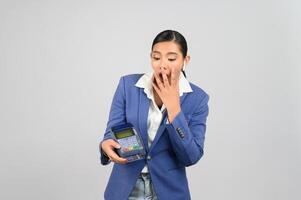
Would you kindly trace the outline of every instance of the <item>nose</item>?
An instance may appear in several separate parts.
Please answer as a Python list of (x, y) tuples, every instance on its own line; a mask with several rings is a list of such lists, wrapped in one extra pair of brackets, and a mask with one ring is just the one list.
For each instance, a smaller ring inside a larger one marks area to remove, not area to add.
[(162, 59), (160, 63), (159, 62), (160, 70), (161, 71), (162, 71), (166, 72), (168, 69), (168, 63)]
[(167, 70), (167, 69), (166, 65), (160, 65), (160, 70), (165, 70), (163, 71)]

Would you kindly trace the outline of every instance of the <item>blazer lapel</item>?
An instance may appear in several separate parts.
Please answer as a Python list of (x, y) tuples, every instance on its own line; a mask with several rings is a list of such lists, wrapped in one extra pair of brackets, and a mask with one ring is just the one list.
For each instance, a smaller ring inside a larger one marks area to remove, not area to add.
[[(155, 146), (163, 132), (164, 132), (166, 124), (167, 118), (167, 110), (165, 109), (162, 120), (157, 132), (153, 141), (149, 149), (149, 152), (151, 152), (154, 146)], [(182, 97), (181, 95), (180, 98), (180, 102), (181, 108), (182, 110), (182, 105), (187, 95), (187, 93), (183, 93)]]
[(148, 152), (148, 137), (147, 122), (149, 109), (150, 101), (147, 97), (143, 90), (145, 89), (141, 88), (140, 87), (139, 97), (138, 114), (138, 119), (140, 131), (140, 134), (142, 138), (146, 152)]

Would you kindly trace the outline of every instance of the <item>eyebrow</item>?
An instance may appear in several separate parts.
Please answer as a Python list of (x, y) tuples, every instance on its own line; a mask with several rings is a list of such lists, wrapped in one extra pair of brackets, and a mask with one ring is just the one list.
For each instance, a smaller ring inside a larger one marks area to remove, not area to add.
[[(178, 55), (178, 53), (174, 52), (169, 52), (166, 54), (174, 54)], [(153, 53), (157, 53), (161, 54), (161, 52), (157, 51), (153, 51)]]

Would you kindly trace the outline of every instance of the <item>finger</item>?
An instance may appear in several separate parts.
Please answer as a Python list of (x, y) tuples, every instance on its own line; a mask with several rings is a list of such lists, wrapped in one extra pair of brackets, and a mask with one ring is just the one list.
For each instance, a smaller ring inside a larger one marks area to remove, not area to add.
[(109, 157), (111, 161), (118, 163), (124, 164), (127, 163), (127, 160), (124, 158), (119, 157), (111, 148), (109, 151), (108, 149), (108, 157)]
[(179, 87), (180, 73), (183, 73), (180, 71), (175, 70), (175, 75), (176, 87)]
[(107, 140), (103, 140), (100, 144), (100, 146), (103, 150), (106, 146), (111, 146), (109, 145), (113, 142), (111, 141), (115, 141), (112, 139), (105, 139)]
[(161, 97), (161, 91), (155, 83), (152, 83), (152, 85), (155, 90), (160, 97)]
[(113, 146), (113, 147), (118, 149), (121, 148), (120, 144), (118, 142), (114, 141), (113, 140), (111, 146)]
[(128, 162), (127, 159), (120, 157), (116, 157), (118, 158), (113, 158), (115, 159), (114, 162), (121, 164), (126, 164)]
[(166, 73), (164, 73), (162, 74), (164, 87), (169, 87), (169, 81), (167, 76)]
[(158, 88), (155, 76), (153, 73), (151, 84), (152, 82), (153, 87), (156, 88), (154, 87)]
[(122, 164), (126, 164), (128, 162), (127, 159), (121, 157), (116, 154), (116, 156), (112, 157), (113, 161), (113, 162)]
[(162, 82), (159, 76), (155, 73), (154, 72), (155, 79), (158, 86), (159, 89), (160, 87), (160, 89), (164, 87)]
[(119, 155), (115, 154), (117, 153), (112, 149), (109, 148), (105, 151), (107, 152), (107, 156), (112, 159), (113, 158), (114, 158)]
[(115, 163), (121, 164), (125, 164), (128, 163), (127, 159), (119, 157), (113, 157), (109, 159), (111, 160), (111, 161)]
[(171, 86), (176, 86), (177, 79), (176, 75), (175, 70), (174, 68), (171, 68)]

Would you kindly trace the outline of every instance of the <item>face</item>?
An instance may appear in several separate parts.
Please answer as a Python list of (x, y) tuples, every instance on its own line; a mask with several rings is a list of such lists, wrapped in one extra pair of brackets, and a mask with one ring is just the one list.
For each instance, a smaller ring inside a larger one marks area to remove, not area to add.
[(188, 55), (184, 58), (180, 50), (180, 48), (178, 44), (172, 41), (167, 41), (169, 42), (160, 42), (154, 45), (151, 54), (151, 63), (154, 73), (155, 73), (160, 76), (161, 76), (162, 73), (168, 74), (167, 75), (170, 81), (171, 73), (171, 71), (172, 67), (175, 71), (177, 79), (178, 78), (183, 67), (184, 61), (185, 59), (185, 62), (186, 66), (189, 60), (189, 56)]

